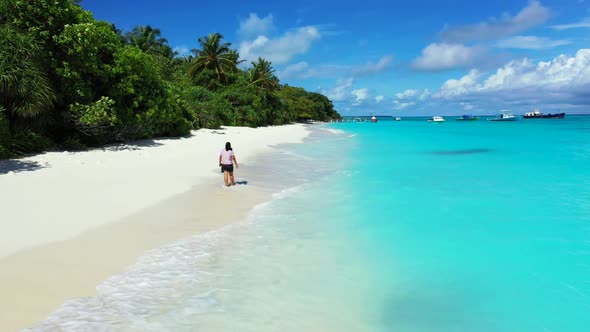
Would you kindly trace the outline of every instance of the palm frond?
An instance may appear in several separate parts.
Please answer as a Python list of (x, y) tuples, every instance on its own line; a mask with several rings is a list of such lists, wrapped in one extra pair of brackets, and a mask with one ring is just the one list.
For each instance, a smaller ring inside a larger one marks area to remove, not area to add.
[(38, 46), (33, 39), (8, 27), (0, 27), (0, 105), (3, 105), (12, 116), (19, 118), (30, 118), (35, 117), (50, 108), (55, 100), (54, 94), (44, 73), (41, 69), (38, 62), (34, 59), (32, 54), (38, 50)]
[(189, 68), (188, 74), (193, 77), (202, 71), (208, 69), (216, 73), (218, 79), (223, 83), (226, 79), (226, 72), (235, 72), (238, 70), (237, 66), (239, 62), (239, 55), (236, 51), (231, 49), (231, 43), (221, 42), (224, 36), (220, 34), (220, 32), (197, 38), (201, 48), (192, 50), (192, 51), (196, 55)]

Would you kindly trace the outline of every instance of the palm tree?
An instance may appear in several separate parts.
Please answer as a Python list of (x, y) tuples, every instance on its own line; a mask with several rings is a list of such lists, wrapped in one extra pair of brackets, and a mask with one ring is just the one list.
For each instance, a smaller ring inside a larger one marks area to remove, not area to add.
[(198, 39), (201, 49), (194, 49), (192, 50), (195, 55), (194, 59), (190, 65), (188, 72), (190, 76), (194, 77), (200, 72), (205, 69), (209, 69), (214, 71), (219, 81), (226, 82), (226, 72), (238, 72), (239, 56), (236, 50), (230, 49), (231, 43), (222, 43), (223, 36), (219, 33), (215, 33)]
[(246, 60), (239, 60), (240, 56), (237, 50), (235, 49), (231, 49), (229, 53), (229, 56), (232, 58), (236, 65), (236, 70), (233, 71), (237, 71), (237, 65), (238, 65)]
[(174, 57), (176, 54), (168, 44), (166, 38), (161, 37), (161, 31), (157, 28), (153, 28), (149, 25), (145, 26), (137, 26), (132, 31), (127, 33), (125, 37), (128, 43), (131, 45), (139, 47), (143, 52), (154, 54), (159, 54), (165, 57), (170, 58)]
[(254, 85), (260, 88), (267, 90), (272, 91), (276, 90), (279, 86), (279, 81), (277, 77), (273, 74), (275, 71), (272, 67), (271, 62), (259, 57), (257, 62), (252, 62), (252, 67), (249, 71), (249, 78), (250, 84)]
[(55, 97), (50, 85), (35, 56), (41, 53), (41, 49), (32, 38), (9, 27), (0, 27), (0, 106), (4, 107), (8, 117), (25, 119), (35, 117), (52, 107)]
[(182, 62), (186, 64), (190, 64), (194, 60), (194, 56), (189, 54), (190, 55), (186, 55), (181, 58)]

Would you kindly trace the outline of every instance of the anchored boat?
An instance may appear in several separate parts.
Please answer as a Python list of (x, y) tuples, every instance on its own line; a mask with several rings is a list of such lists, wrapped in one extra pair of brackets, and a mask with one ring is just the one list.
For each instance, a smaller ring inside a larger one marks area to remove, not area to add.
[(516, 121), (517, 119), (517, 117), (513, 115), (508, 111), (503, 111), (495, 118), (489, 119), (489, 121)]
[(558, 119), (564, 118), (565, 114), (566, 113), (558, 113), (552, 114), (550, 113), (546, 114), (542, 114), (539, 109), (534, 109), (533, 111), (525, 113), (526, 114), (522, 117), (525, 119), (535, 119), (556, 118), (560, 118)]
[(443, 117), (439, 116), (434, 116), (430, 119), (426, 121), (431, 122), (443, 122), (445, 121)]
[(470, 121), (479, 120), (479, 117), (476, 117), (472, 115), (463, 115), (456, 119), (458, 121)]

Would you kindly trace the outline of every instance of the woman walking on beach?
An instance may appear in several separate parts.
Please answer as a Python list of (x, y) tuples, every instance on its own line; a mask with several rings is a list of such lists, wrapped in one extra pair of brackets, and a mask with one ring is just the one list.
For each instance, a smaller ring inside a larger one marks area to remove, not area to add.
[(239, 168), (236, 158), (231, 146), (231, 142), (226, 142), (225, 149), (221, 150), (219, 157), (219, 166), (221, 166), (221, 170), (224, 175), (224, 183), (227, 188), (229, 186), (228, 179), (228, 175), (231, 182), (231, 185), (235, 186), (233, 171), (233, 164), (235, 164), (236, 168)]

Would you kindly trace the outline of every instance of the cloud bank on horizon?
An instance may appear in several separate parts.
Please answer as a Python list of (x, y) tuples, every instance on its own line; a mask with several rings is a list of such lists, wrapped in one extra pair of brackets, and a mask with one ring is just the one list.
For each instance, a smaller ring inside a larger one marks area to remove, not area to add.
[[(501, 109), (513, 109), (523, 112), (534, 106), (548, 110), (560, 109), (575, 113), (590, 112), (590, 49), (572, 47), (583, 44), (576, 35), (566, 32), (578, 29), (590, 29), (590, 18), (576, 18), (564, 24), (548, 24), (557, 14), (539, 1), (530, 1), (513, 14), (499, 9), (500, 16), (488, 18), (465, 24), (446, 24), (431, 33), (432, 42), (422, 47), (412, 58), (398, 59), (394, 55), (399, 46), (394, 43), (388, 52), (381, 46), (381, 54), (369, 49), (370, 39), (362, 39), (354, 46), (367, 50), (367, 56), (355, 56), (356, 63), (331, 62), (327, 59), (318, 60), (311, 56), (314, 50), (335, 37), (318, 25), (295, 27), (273, 37), (272, 32), (277, 30), (273, 23), (273, 16), (259, 17), (254, 13), (240, 23), (239, 35), (246, 36), (240, 44), (240, 54), (249, 60), (260, 55), (272, 61), (282, 81), (317, 82), (315, 89), (327, 95), (342, 114), (432, 114), (436, 112), (447, 114), (470, 112), (477, 114), (489, 114)], [(560, 52), (559, 47), (568, 47), (573, 53)], [(395, 84), (387, 85), (390, 80), (395, 80)], [(533, 30), (538, 34), (524, 33)], [(421, 79), (406, 79), (417, 76)]]
[(431, 93), (427, 90), (421, 90), (409, 89), (395, 95), (394, 102), (396, 109), (401, 110), (408, 106), (419, 105), (426, 108), (431, 107), (438, 103), (449, 103), (461, 106), (459, 110), (468, 111), (478, 110), (487, 111), (481, 106), (496, 105), (502, 105), (516, 107), (520, 109), (541, 105), (551, 105), (561, 109), (581, 107), (585, 110), (590, 102), (590, 49), (581, 49), (573, 56), (560, 55), (549, 61), (540, 61), (535, 63), (527, 58), (511, 61), (498, 69), (493, 73), (487, 75), (476, 69), (472, 69), (465, 75), (459, 78), (446, 80), (437, 92)]

